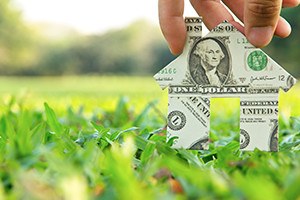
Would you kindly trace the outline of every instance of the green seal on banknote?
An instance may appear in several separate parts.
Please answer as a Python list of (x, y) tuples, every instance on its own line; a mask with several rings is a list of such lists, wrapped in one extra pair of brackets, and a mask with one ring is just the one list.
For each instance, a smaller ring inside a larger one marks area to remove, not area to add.
[(251, 52), (248, 56), (247, 61), (247, 63), (250, 68), (255, 71), (261, 71), (265, 69), (267, 65), (268, 60), (266, 55), (261, 51), (256, 50), (256, 51)]

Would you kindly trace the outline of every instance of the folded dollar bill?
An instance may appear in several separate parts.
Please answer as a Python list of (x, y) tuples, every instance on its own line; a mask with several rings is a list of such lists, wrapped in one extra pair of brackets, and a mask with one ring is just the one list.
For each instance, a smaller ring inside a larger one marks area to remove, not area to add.
[(200, 149), (208, 149), (210, 125), (210, 98), (235, 97), (240, 97), (240, 148), (243, 150), (253, 150), (256, 148), (266, 151), (278, 151), (278, 97), (280, 88), (287, 92), (296, 82), (296, 79), (292, 76), (260, 49), (255, 47), (248, 42), (245, 36), (241, 33), (231, 24), (225, 21), (217, 26), (206, 35), (202, 37), (202, 22), (201, 18), (186, 18), (187, 39), (183, 53), (173, 61), (157, 73), (154, 77), (157, 82), (163, 89), (168, 87), (169, 97), (167, 139), (175, 137), (174, 144), (174, 148)]

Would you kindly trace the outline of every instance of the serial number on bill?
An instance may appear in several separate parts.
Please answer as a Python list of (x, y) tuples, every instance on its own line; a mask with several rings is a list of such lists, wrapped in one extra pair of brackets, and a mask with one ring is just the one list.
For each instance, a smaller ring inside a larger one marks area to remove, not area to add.
[(164, 69), (159, 72), (162, 74), (176, 74), (177, 72), (176, 68), (167, 68), (169, 69)]

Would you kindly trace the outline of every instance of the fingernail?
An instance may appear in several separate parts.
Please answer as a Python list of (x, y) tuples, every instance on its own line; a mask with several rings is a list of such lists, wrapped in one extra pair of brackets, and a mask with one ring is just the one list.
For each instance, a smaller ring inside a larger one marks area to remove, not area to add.
[(273, 35), (274, 35), (274, 31), (273, 27), (269, 26), (265, 26), (267, 27), (253, 27), (249, 29), (247, 36), (248, 41), (252, 44), (257, 47), (263, 47), (269, 44), (272, 39)]

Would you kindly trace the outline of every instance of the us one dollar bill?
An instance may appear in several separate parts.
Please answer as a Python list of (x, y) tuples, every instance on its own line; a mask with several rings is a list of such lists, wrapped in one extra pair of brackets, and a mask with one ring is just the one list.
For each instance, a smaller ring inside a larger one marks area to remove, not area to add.
[(248, 42), (244, 35), (239, 32), (233, 25), (225, 21), (216, 27), (206, 35), (202, 37), (202, 22), (201, 18), (186, 18), (187, 40), (183, 53), (154, 76), (159, 85), (163, 88), (168, 88), (169, 94), (168, 127), (168, 138), (176, 137), (174, 144), (174, 148), (205, 149), (208, 147), (210, 124), (210, 98), (221, 97), (239, 97), (241, 113), (240, 118), (240, 133), (241, 149), (246, 150), (252, 150), (256, 148), (267, 151), (277, 151), (278, 147), (277, 139), (278, 125), (278, 97), (280, 88), (287, 92), (296, 82), (296, 79), (292, 76), (264, 52), (260, 49), (256, 48)]

